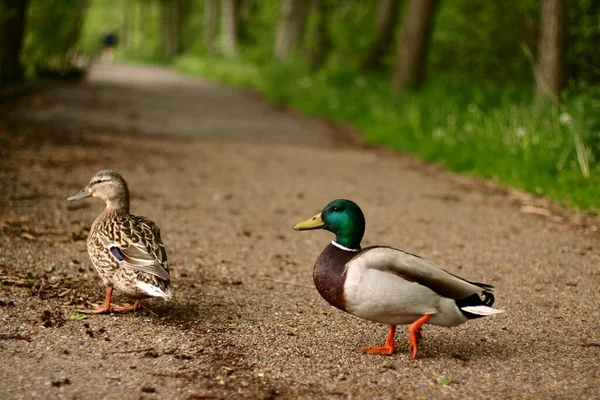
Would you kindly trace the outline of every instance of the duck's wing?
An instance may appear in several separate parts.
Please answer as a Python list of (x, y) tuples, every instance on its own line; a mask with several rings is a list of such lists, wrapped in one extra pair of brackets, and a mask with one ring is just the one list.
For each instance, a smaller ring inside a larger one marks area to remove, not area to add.
[(159, 228), (149, 219), (142, 217), (133, 217), (126, 220), (119, 221), (120, 240), (113, 240), (109, 237), (104, 235), (101, 236), (103, 243), (109, 250), (115, 258), (117, 258), (124, 267), (156, 276), (161, 279), (169, 281), (170, 277), (166, 252), (161, 240)]
[(442, 296), (453, 299), (460, 299), (468, 297), (474, 294), (493, 290), (493, 286), (481, 283), (467, 281), (444, 270), (435, 264), (421, 257), (390, 247), (377, 246), (364, 249), (346, 265), (351, 268), (354, 263), (360, 263), (370, 269), (378, 270), (399, 276), (408, 281), (414, 282), (427, 287)]

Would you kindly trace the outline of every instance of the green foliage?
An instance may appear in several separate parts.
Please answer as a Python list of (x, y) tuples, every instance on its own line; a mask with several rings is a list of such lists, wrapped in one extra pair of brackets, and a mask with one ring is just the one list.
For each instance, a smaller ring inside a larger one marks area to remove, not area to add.
[(596, 0), (572, 0), (568, 2), (567, 11), (567, 21), (568, 27), (566, 40), (568, 48), (566, 64), (567, 74), (572, 79), (576, 76), (578, 80), (596, 84), (600, 83), (600, 53), (597, 47), (600, 42), (600, 3)]
[[(234, 85), (253, 88), (273, 101), (289, 105), (305, 113), (351, 123), (361, 130), (368, 142), (417, 154), (426, 160), (440, 162), (452, 170), (487, 178), (495, 178), (505, 184), (521, 188), (573, 206), (600, 210), (600, 111), (600, 93), (595, 90), (568, 92), (564, 98), (565, 106), (560, 109), (554, 105), (540, 111), (533, 108), (530, 88), (518, 86), (500, 88), (490, 85), (473, 86), (468, 78), (440, 77), (427, 84), (421, 92), (393, 95), (385, 78), (375, 75), (361, 75), (353, 70), (331, 69), (310, 73), (306, 68), (293, 64), (280, 65), (272, 63), (260, 64), (238, 60), (190, 57), (182, 57), (174, 64), (178, 69)], [(583, 173), (589, 169), (589, 178)]]
[[(532, 68), (522, 48), (527, 46), (535, 55), (539, 20), (539, 0), (508, 0), (502, 1), (462, 0), (445, 0), (440, 2), (435, 18), (429, 54), (428, 74), (434, 77), (440, 74), (467, 75), (477, 82), (512, 83), (530, 83), (533, 78)], [(82, 49), (89, 54), (96, 54), (100, 49), (101, 34), (111, 31), (124, 34), (124, 17), (128, 15), (127, 40), (123, 40), (120, 46), (121, 55), (138, 59), (155, 60), (162, 58), (162, 41), (160, 25), (161, 0), (89, 0), (89, 9), (81, 42)], [(344, 2), (328, 0), (330, 8), (328, 27), (333, 51), (328, 55), (328, 66), (335, 68), (354, 68), (360, 64), (375, 37), (378, 6), (378, 1)], [(597, 50), (597, 44), (600, 39), (600, 3), (593, 0), (570, 0), (567, 9), (567, 77), (594, 82), (600, 81), (600, 54)], [(272, 60), (276, 31), (281, 11), (281, 0), (239, 1), (245, 11), (239, 18), (240, 46), (244, 58), (263, 63)], [(203, 34), (205, 0), (177, 0), (184, 4), (180, 33), (181, 47), (196, 55), (204, 53)], [(315, 14), (310, 13), (301, 45), (303, 51), (311, 47), (314, 40)], [(394, 64), (396, 53), (393, 49), (386, 57), (389, 68)], [(402, 31), (402, 18), (398, 19), (397, 35)], [(51, 0), (50, 3), (74, 4), (67, 1)]]
[(86, 16), (85, 22), (79, 44), (82, 52), (90, 56), (99, 54), (102, 48), (102, 35), (109, 32), (120, 33), (120, 28), (123, 22), (123, 17), (125, 13), (125, 4), (120, 0), (89, 0), (88, 10)]
[[(375, 40), (378, 2), (373, 1), (371, 2), (334, 2), (331, 11), (329, 30), (334, 51), (329, 56), (329, 61), (328, 65), (335, 68), (347, 68), (357, 67), (361, 62), (363, 57), (368, 53), (370, 44)], [(308, 37), (310, 41), (312, 31), (308, 30)]]
[(69, 314), (69, 319), (72, 320), (79, 320), (77, 321), (88, 319), (88, 315), (84, 313), (77, 312)]
[[(362, 131), (367, 141), (417, 154), (426, 160), (441, 162), (452, 170), (483, 177), (494, 177), (505, 183), (579, 207), (600, 209), (600, 89), (592, 84), (600, 82), (600, 53), (596, 50), (600, 35), (600, 3), (593, 0), (569, 0), (567, 10), (567, 45), (566, 64), (570, 85), (561, 98), (563, 105), (536, 109), (532, 106), (533, 72), (523, 47), (535, 54), (539, 16), (539, 0), (508, 0), (499, 2), (476, 0), (443, 0), (435, 16), (428, 58), (428, 82), (419, 93), (391, 94), (387, 76), (360, 74), (357, 69), (375, 37), (378, 2), (328, 2), (331, 11), (328, 21), (331, 49), (324, 69), (311, 73), (304, 65), (304, 53), (313, 46), (315, 14), (309, 16), (296, 62), (279, 65), (272, 61), (277, 26), (281, 11), (280, 0), (239, 2), (250, 6), (240, 18), (239, 54), (231, 59), (207, 56), (202, 35), (204, 22), (204, 0), (183, 0), (188, 11), (181, 28), (181, 42), (187, 53), (175, 62), (178, 69), (238, 86), (253, 88), (274, 101), (290, 105), (306, 113), (352, 123)], [(121, 30), (127, 13), (129, 38), (119, 46), (119, 53), (128, 58), (156, 60), (161, 58), (160, 0), (91, 0), (81, 45), (88, 53), (98, 51), (102, 32)], [(385, 62), (391, 69), (397, 52), (392, 48)], [(402, 30), (400, 16), (397, 34)]]
[(46, 0), (31, 0), (29, 4), (26, 25), (27, 29), (24, 42), (22, 57), (27, 68), (26, 75), (32, 77), (56, 71), (63, 70), (68, 67), (73, 56), (72, 52), (79, 38), (80, 30), (84, 9), (82, 1)]
[(451, 384), (453, 382), (448, 378), (440, 378), (437, 380), (437, 384), (442, 386), (446, 386)]
[[(81, 47), (83, 52), (92, 57), (98, 55), (102, 47), (102, 36), (111, 32), (117, 35), (118, 39), (117, 51), (118, 55), (145, 61), (156, 60), (160, 59), (162, 55), (162, 46), (160, 24), (160, 2), (155, 0), (91, 0), (81, 40)], [(125, 16), (127, 16), (127, 34), (124, 35)]]
[(534, 50), (536, 41), (539, 0), (515, 0), (493, 1), (467, 0), (447, 0), (440, 4), (432, 34), (429, 69), (432, 75), (451, 69), (462, 73), (466, 73), (479, 81), (512, 82), (531, 82), (532, 73), (527, 59), (520, 46), (525, 45)]

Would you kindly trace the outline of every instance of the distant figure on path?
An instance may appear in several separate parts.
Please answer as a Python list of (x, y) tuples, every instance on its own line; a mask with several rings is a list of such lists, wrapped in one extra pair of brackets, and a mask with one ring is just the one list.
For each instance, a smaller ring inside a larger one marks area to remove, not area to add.
[(110, 32), (102, 36), (102, 41), (103, 47), (101, 57), (101, 61), (107, 61), (111, 62), (114, 58), (113, 51), (114, 48), (117, 44), (118, 40), (116, 34)]

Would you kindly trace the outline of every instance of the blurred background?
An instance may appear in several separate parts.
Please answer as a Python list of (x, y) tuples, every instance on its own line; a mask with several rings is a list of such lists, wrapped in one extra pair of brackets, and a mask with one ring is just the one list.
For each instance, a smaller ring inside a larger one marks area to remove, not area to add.
[(376, 1), (278, 0), (0, 0), (0, 87), (6, 89), (49, 77), (79, 75), (93, 62), (138, 62), (158, 64), (234, 86), (250, 88), (272, 100), (306, 113), (352, 124), (366, 143), (398, 149), (466, 174), (495, 179), (506, 185), (518, 187), (580, 209), (598, 211), (600, 203), (600, 2), (593, 0), (380, 0)]

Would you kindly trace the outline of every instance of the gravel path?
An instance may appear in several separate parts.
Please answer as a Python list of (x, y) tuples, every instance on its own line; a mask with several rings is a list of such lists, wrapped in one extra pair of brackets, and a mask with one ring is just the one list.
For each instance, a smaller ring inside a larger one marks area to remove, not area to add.
[[(88, 81), (20, 99), (19, 105), (2, 106), (0, 134), (0, 399), (374, 398), (600, 399), (600, 279), (597, 219), (547, 206), (543, 201), (481, 181), (455, 176), (401, 155), (349, 146), (343, 134), (329, 124), (288, 113), (247, 93), (149, 67), (99, 65), (93, 68)], [(466, 278), (496, 285), (496, 307), (508, 310), (504, 315), (476, 320), (453, 329), (426, 326), (418, 358), (410, 361), (405, 327), (397, 331), (398, 352), (390, 357), (364, 355), (359, 346), (383, 344), (387, 327), (354, 318), (327, 305), (312, 285), (312, 266), (318, 254), (333, 237), (327, 232), (293, 232), (292, 225), (317, 213), (329, 200), (346, 197), (357, 201), (367, 216), (364, 245), (387, 244), (417, 253)], [(133, 213), (149, 216), (161, 227), (171, 266), (174, 298), (170, 304), (157, 300), (145, 302), (147, 309), (137, 314), (91, 316), (86, 320), (69, 319), (76, 310), (103, 299), (103, 290), (87, 256), (84, 237), (103, 204), (94, 199), (67, 204), (65, 198), (82, 188), (96, 171), (107, 168), (118, 170), (130, 184)]]

